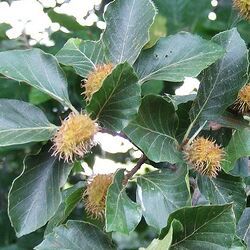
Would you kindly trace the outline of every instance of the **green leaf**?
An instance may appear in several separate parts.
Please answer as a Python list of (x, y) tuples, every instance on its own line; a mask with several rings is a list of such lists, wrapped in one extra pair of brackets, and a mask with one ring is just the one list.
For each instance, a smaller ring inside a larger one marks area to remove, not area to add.
[(172, 34), (184, 30), (194, 33), (200, 32), (199, 27), (202, 24), (208, 22), (208, 14), (212, 11), (211, 0), (174, 0), (176, 1), (170, 0), (154, 0), (154, 2), (159, 11), (160, 14), (167, 17), (167, 25), (168, 33)]
[(47, 101), (51, 99), (50, 96), (49, 96), (43, 92), (42, 92), (35, 88), (32, 88), (29, 94), (29, 102), (35, 105), (38, 105)]
[(78, 74), (83, 77), (87, 77), (88, 74), (96, 68), (96, 65), (105, 63), (104, 52), (102, 46), (100, 42), (90, 41), (83, 41), (80, 39), (70, 38), (66, 43), (62, 49), (58, 52), (56, 56), (58, 60), (60, 63), (68, 66), (72, 66), (76, 72)]
[(51, 55), (45, 53), (39, 49), (31, 49), (27, 50), (14, 50), (10, 51), (0, 52), (0, 73), (10, 78), (21, 82), (25, 82), (45, 93), (49, 95), (63, 104), (70, 107), (71, 105), (69, 100), (67, 88), (67, 82), (63, 72), (59, 66), (57, 60)]
[(190, 102), (194, 100), (196, 96), (196, 94), (183, 95), (183, 96), (174, 95), (166, 94), (166, 99), (172, 102), (175, 107), (176, 110), (180, 109), (179, 108), (178, 106), (182, 104), (184, 104)]
[(229, 174), (234, 176), (243, 177), (243, 178), (246, 177), (250, 176), (250, 170), (248, 166), (249, 161), (248, 157), (244, 157), (246, 158), (241, 158), (237, 160), (235, 166), (234, 164), (234, 168), (229, 172)]
[(178, 108), (177, 112), (176, 110), (179, 120), (179, 124), (178, 129), (176, 133), (176, 137), (179, 142), (182, 143), (183, 139), (188, 128), (190, 124), (190, 120), (189, 115), (188, 113), (192, 105), (192, 103), (190, 102), (186, 103), (184, 103), (179, 105)]
[(151, 27), (150, 28), (149, 32), (150, 38), (149, 42), (144, 46), (144, 49), (146, 49), (150, 48), (155, 45), (155, 44), (159, 39), (161, 37), (165, 37), (167, 33), (166, 25), (167, 21), (166, 17), (163, 16), (159, 14), (158, 13), (155, 17), (154, 21)]
[(247, 79), (248, 55), (248, 51), (245, 43), (235, 28), (230, 30), (220, 33), (213, 38), (212, 41), (217, 43), (225, 48), (226, 52), (222, 58), (203, 72), (200, 77), (201, 84), (198, 91), (197, 97), (190, 112), (191, 120), (203, 122), (207, 120), (213, 120), (220, 116), (224, 112), (226, 108), (234, 102), (241, 87), (246, 83)]
[(198, 186), (200, 191), (210, 203), (212, 205), (220, 204), (233, 203), (233, 207), (235, 215), (237, 220), (239, 219), (246, 205), (246, 200), (245, 185), (242, 178), (236, 177), (222, 173), (215, 178), (210, 178), (203, 176), (198, 176)]
[(89, 113), (91, 114), (92, 118), (96, 119), (100, 122), (106, 127), (115, 130), (122, 130), (136, 114), (138, 110), (140, 104), (141, 98), (141, 89), (137, 82), (139, 80), (135, 74), (133, 69), (128, 63), (124, 63), (117, 66), (112, 72), (104, 81), (101, 88), (93, 95), (89, 103), (86, 108)]
[(185, 32), (181, 32), (175, 35), (160, 39), (155, 46), (142, 52), (135, 63), (135, 70), (139, 77), (139, 82), (142, 83), (149, 80), (162, 80), (174, 82), (179, 82), (183, 81), (185, 77), (195, 77), (203, 70), (220, 58), (221, 58), (224, 53), (222, 47), (210, 41), (205, 40), (198, 36)]
[(250, 245), (250, 209), (248, 206), (244, 211), (237, 225), (237, 235), (243, 240), (244, 240), (248, 247), (249, 249)]
[(9, 38), (6, 36), (6, 31), (10, 29), (12, 26), (6, 23), (1, 23), (0, 26), (0, 40), (5, 39)]
[(16, 100), (6, 99), (0, 99), (0, 146), (6, 146), (18, 144), (22, 144), (34, 141), (45, 141), (50, 139), (56, 131), (57, 127), (49, 122), (44, 113), (38, 108), (28, 103)]
[(118, 64), (126, 61), (132, 65), (138, 56), (140, 52), (143, 47), (149, 40), (149, 28), (153, 22), (156, 11), (154, 6), (151, 0), (117, 0), (110, 3), (107, 7), (104, 17), (107, 27), (103, 34), (102, 38), (102, 42), (105, 48), (107, 57), (109, 61), (115, 64)]
[(41, 250), (60, 250), (64, 249), (75, 250), (83, 249), (100, 250), (110, 250), (114, 249), (111, 242), (108, 237), (99, 229), (95, 226), (89, 223), (80, 221), (76, 221), (70, 220), (64, 225), (62, 225), (54, 229), (53, 233), (47, 235), (42, 243), (34, 249)]
[(63, 223), (67, 218), (76, 206), (77, 204), (82, 198), (83, 193), (84, 189), (84, 182), (80, 182), (75, 185), (67, 189), (62, 192), (63, 200), (60, 205), (54, 216), (50, 219), (47, 225), (45, 232), (45, 234), (51, 233), (55, 227), (56, 227)]
[(221, 116), (217, 117), (216, 118), (216, 122), (220, 124), (221, 126), (231, 128), (238, 130), (243, 130), (241, 129), (249, 128), (249, 124), (248, 123), (242, 116), (233, 114), (228, 111), (225, 111)]
[(52, 9), (47, 12), (47, 13), (52, 22), (58, 23), (62, 26), (69, 30), (70, 31), (76, 31), (84, 29), (84, 26), (81, 25), (77, 22), (75, 17), (64, 14), (58, 13)]
[(137, 204), (131, 200), (129, 198), (126, 193), (126, 187), (123, 186), (124, 174), (124, 170), (120, 169), (122, 170), (118, 170), (114, 178), (113, 182), (110, 186), (108, 190), (106, 201), (106, 209), (105, 214), (106, 222), (105, 220), (106, 226), (106, 231), (109, 232), (114, 231), (122, 233), (128, 234), (133, 231), (140, 221), (142, 214), (141, 207)]
[(174, 221), (171, 224), (170, 228), (168, 232), (164, 238), (160, 240), (158, 239), (154, 239), (151, 243), (146, 249), (147, 250), (166, 250), (170, 249), (171, 243), (172, 243), (173, 231), (173, 227), (172, 225)]
[(222, 166), (223, 169), (227, 172), (228, 172), (234, 168), (236, 162), (239, 158), (244, 157), (250, 156), (250, 128), (246, 128), (240, 131), (235, 131), (229, 143), (225, 149), (226, 153), (225, 161), (223, 161)]
[(235, 235), (234, 241), (230, 249), (231, 250), (245, 250), (247, 249), (245, 244), (241, 241), (241, 239), (236, 236)]
[[(28, 100), (28, 95), (31, 87), (25, 84), (17, 84), (17, 82), (13, 80), (5, 78), (1, 78), (0, 76), (0, 87), (1, 89), (0, 94), (0, 98), (15, 99), (26, 101)], [(14, 89), (15, 91), (12, 90)]]
[(147, 82), (141, 86), (142, 96), (144, 96), (152, 94), (157, 95), (161, 93), (163, 91), (164, 87), (164, 83), (163, 81), (153, 80)]
[(177, 220), (181, 223), (183, 227), (182, 231), (178, 230), (177, 233), (174, 229), (172, 244), (170, 249), (202, 249), (206, 250), (217, 249), (229, 249), (233, 243), (235, 231), (235, 217), (232, 208), (231, 204), (220, 206), (209, 206), (187, 207), (181, 209), (171, 214), (168, 221), (168, 227), (170, 226), (173, 220)]
[(191, 199), (189, 189), (187, 185), (188, 178), (187, 173), (187, 168), (184, 164), (179, 166), (175, 166), (175, 169), (163, 169), (141, 176), (137, 178), (137, 201), (141, 206), (143, 210), (143, 215), (148, 225), (152, 226), (159, 231), (167, 225), (167, 221), (169, 214), (178, 209), (187, 205), (191, 205), (190, 201)]
[(129, 124), (124, 130), (129, 139), (141, 149), (149, 159), (155, 162), (160, 162), (167, 161), (171, 163), (174, 163), (180, 160), (180, 153), (177, 148), (178, 147), (178, 143), (175, 137), (176, 130), (178, 126), (178, 120), (173, 104), (164, 99), (163, 97), (151, 95), (147, 95), (142, 99), (142, 103), (139, 109), (137, 117), (132, 121)]
[(48, 152), (49, 148), (45, 147), (39, 154), (27, 157), (24, 162), (24, 168), (21, 174), (13, 182), (9, 195), (9, 202), (8, 211), (11, 223), (15, 230), (18, 237), (32, 232), (45, 225), (48, 220), (53, 217), (61, 202), (61, 194), (60, 189), (65, 183), (72, 167), (61, 161), (59, 162), (55, 157), (51, 157), (51, 152)]

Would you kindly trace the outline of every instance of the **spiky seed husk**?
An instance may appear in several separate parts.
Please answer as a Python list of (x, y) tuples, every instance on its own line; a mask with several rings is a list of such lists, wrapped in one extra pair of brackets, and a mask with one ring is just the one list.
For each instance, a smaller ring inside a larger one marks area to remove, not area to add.
[(238, 9), (241, 15), (247, 19), (250, 20), (250, 0), (234, 0), (233, 3), (234, 1), (234, 6)]
[(101, 87), (105, 78), (110, 74), (113, 68), (113, 65), (111, 64), (105, 64), (101, 65), (97, 65), (95, 70), (89, 73), (89, 75), (88, 75), (84, 85), (83, 86), (85, 87), (85, 91), (83, 93), (85, 96), (87, 101), (90, 101), (94, 93), (98, 91)]
[(185, 158), (188, 163), (198, 172), (202, 175), (205, 175), (209, 177), (216, 177), (218, 173), (221, 169), (221, 162), (223, 159), (225, 154), (223, 149), (217, 144), (212, 140), (202, 137), (197, 137), (191, 144), (187, 144), (185, 148), (184, 149)]
[(104, 174), (97, 174), (93, 179), (88, 185), (84, 193), (84, 198), (85, 208), (88, 214), (93, 218), (102, 219), (104, 215), (106, 203), (106, 197), (108, 189), (112, 182), (113, 178), (113, 174), (106, 175)]
[(250, 112), (250, 83), (249, 83), (246, 85), (239, 91), (238, 96), (236, 100), (234, 105), (234, 109), (238, 111), (239, 113), (244, 114), (245, 114)]
[(72, 113), (64, 120), (54, 136), (53, 141), (54, 145), (52, 147), (53, 151), (54, 151), (52, 155), (59, 156), (60, 159), (64, 159), (66, 162), (73, 161), (75, 156), (83, 157), (91, 148), (94, 144), (93, 137), (98, 131), (98, 125), (88, 115), (84, 114), (78, 114)]

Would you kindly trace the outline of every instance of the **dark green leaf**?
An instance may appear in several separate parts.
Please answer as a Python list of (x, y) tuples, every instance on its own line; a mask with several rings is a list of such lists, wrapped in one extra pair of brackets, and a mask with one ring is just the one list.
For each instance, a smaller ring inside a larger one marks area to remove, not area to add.
[[(28, 95), (31, 87), (25, 84), (16, 84), (18, 83), (14, 80), (9, 79), (0, 77), (0, 87), (1, 89), (0, 94), (0, 98), (15, 99), (21, 100), (24, 101), (28, 101)], [(12, 90), (15, 89), (15, 91)]]
[(137, 145), (145, 154), (151, 161), (158, 162), (167, 161), (171, 163), (174, 163), (180, 160), (180, 153), (177, 148), (178, 144), (177, 140), (175, 139), (175, 135), (178, 124), (178, 119), (173, 105), (163, 98), (164, 97), (149, 95), (144, 97), (137, 116), (135, 120), (131, 121), (124, 131), (131, 141)]
[(244, 240), (248, 247), (250, 247), (250, 209), (248, 206), (244, 211), (237, 225), (237, 235), (243, 240)]
[(237, 160), (235, 164), (233, 169), (229, 172), (230, 175), (242, 177), (246, 177), (250, 176), (250, 170), (248, 165), (249, 161), (249, 160), (246, 156), (245, 158), (241, 158)]
[(29, 84), (43, 92), (49, 95), (63, 104), (69, 106), (71, 106), (68, 95), (67, 86), (67, 82), (63, 72), (59, 66), (56, 59), (51, 55), (45, 53), (39, 49), (30, 49), (28, 50), (14, 50), (10, 51), (0, 52), (0, 73), (8, 77), (17, 81), (24, 82)]
[(83, 41), (80, 39), (70, 38), (67, 42), (62, 49), (58, 52), (56, 56), (59, 62), (62, 64), (66, 65), (71, 66), (75, 69), (76, 73), (83, 77), (87, 77), (88, 74), (96, 68), (96, 65), (101, 64), (105, 62), (103, 49), (101, 44), (100, 42), (90, 41)]
[(238, 130), (243, 130), (241, 129), (249, 128), (249, 124), (248, 123), (242, 116), (236, 115), (233, 114), (228, 111), (224, 111), (222, 115), (216, 118), (216, 122), (222, 126), (224, 127), (231, 128)]
[(218, 61), (203, 72), (200, 77), (201, 82), (196, 99), (190, 113), (192, 122), (199, 121), (203, 122), (207, 120), (212, 120), (222, 115), (226, 108), (234, 102), (241, 87), (247, 82), (248, 53), (246, 45), (235, 28), (216, 35), (212, 40), (225, 48), (226, 52), (222, 59)]
[(243, 243), (241, 239), (236, 236), (235, 235), (234, 241), (230, 249), (231, 250), (245, 250), (247, 249), (245, 244)]
[(16, 100), (6, 99), (0, 99), (0, 146), (6, 146), (18, 144), (22, 144), (34, 141), (45, 141), (50, 139), (56, 131), (57, 127), (49, 122), (44, 113), (38, 108), (28, 103)]
[(153, 22), (156, 11), (154, 6), (150, 0), (116, 0), (108, 5), (104, 16), (107, 26), (102, 37), (102, 41), (104, 45), (106, 52), (107, 57), (112, 63), (117, 64), (122, 63), (126, 61), (132, 65), (135, 61), (144, 45), (149, 41), (149, 28)]
[(164, 87), (164, 83), (165, 82), (156, 80), (152, 80), (147, 82), (141, 86), (142, 96), (144, 96), (152, 94), (157, 95), (161, 93), (163, 91)]
[(55, 214), (49, 221), (46, 228), (45, 233), (46, 234), (51, 233), (55, 227), (59, 226), (59, 225), (65, 221), (77, 204), (82, 198), (83, 193), (84, 189), (84, 182), (80, 182), (75, 185), (63, 191), (62, 196), (63, 196), (63, 200)]
[(222, 47), (212, 42), (207, 41), (196, 35), (184, 32), (181, 32), (175, 35), (160, 39), (155, 46), (142, 52), (135, 64), (135, 70), (138, 74), (140, 83), (153, 79), (158, 80), (162, 80), (174, 82), (179, 82), (183, 81), (185, 77), (196, 77), (199, 73), (217, 60), (225, 53)]
[(211, 0), (174, 0), (176, 1), (170, 0), (154, 0), (155, 3), (158, 9), (160, 14), (167, 17), (167, 25), (168, 33), (172, 34), (184, 30), (194, 32), (198, 30), (199, 25), (208, 22), (208, 14), (212, 11)]
[(155, 45), (155, 44), (159, 39), (161, 37), (165, 37), (167, 33), (167, 30), (166, 25), (167, 21), (166, 17), (163, 16), (159, 14), (158, 13), (155, 17), (154, 21), (151, 27), (150, 28), (149, 32), (150, 38), (149, 42), (144, 46), (144, 49), (146, 49), (150, 48)]
[(246, 200), (245, 185), (242, 178), (232, 176), (222, 173), (215, 178), (210, 178), (203, 176), (198, 176), (198, 184), (200, 191), (211, 204), (215, 205), (220, 204), (233, 203), (233, 207), (237, 221), (239, 219), (246, 205)]
[(29, 94), (29, 102), (35, 105), (38, 105), (47, 101), (51, 99), (50, 96), (49, 96), (43, 92), (42, 92), (35, 88), (32, 88)]
[(191, 205), (190, 201), (191, 199), (189, 189), (187, 185), (188, 180), (187, 173), (187, 168), (185, 165), (179, 166), (173, 166), (173, 169), (164, 169), (157, 171), (138, 177), (137, 181), (138, 185), (137, 192), (137, 201), (143, 209), (143, 214), (147, 223), (155, 228), (159, 231), (167, 225), (167, 221), (169, 214), (178, 209), (187, 205)]
[(196, 96), (195, 94), (183, 95), (184, 96), (172, 95), (167, 94), (166, 97), (166, 99), (172, 102), (175, 107), (176, 110), (178, 110), (178, 105), (187, 103), (194, 100)]
[(114, 178), (113, 182), (110, 186), (108, 190), (106, 201), (106, 209), (105, 213), (106, 223), (106, 231), (109, 232), (114, 231), (123, 233), (128, 234), (133, 231), (140, 221), (142, 214), (141, 207), (137, 204), (131, 200), (129, 198), (126, 193), (125, 187), (123, 186), (124, 174), (124, 170), (118, 170)]
[(95, 226), (91, 224), (85, 222), (79, 221), (72, 221), (72, 220), (63, 225), (55, 228), (53, 232), (45, 237), (44, 241), (34, 249), (41, 250), (63, 250), (61, 249), (76, 250), (84, 249), (89, 250), (110, 250), (114, 249), (111, 242), (107, 236), (99, 229)]
[(89, 103), (86, 108), (93, 118), (98, 118), (98, 121), (102, 123), (106, 127), (115, 130), (121, 130), (128, 125), (129, 121), (134, 117), (138, 110), (140, 104), (141, 96), (141, 89), (137, 82), (138, 79), (134, 72), (133, 68), (127, 63), (125, 63), (117, 66), (112, 72), (104, 81), (101, 88), (93, 95)]
[(183, 228), (182, 230), (177, 232), (174, 230), (173, 234), (173, 238), (172, 245), (170, 249), (202, 249), (207, 250), (216, 249), (225, 250), (230, 248), (233, 242), (235, 233), (235, 217), (232, 208), (231, 204), (220, 206), (207, 206), (189, 207), (183, 208), (171, 214), (168, 221), (168, 228), (173, 220), (178, 220), (182, 224)]
[[(176, 137), (180, 143), (181, 142), (183, 141), (183, 138), (191, 122), (190, 120), (189, 113), (190, 110), (193, 102), (191, 101), (185, 103), (181, 103), (177, 106), (177, 110), (176, 112), (178, 116), (179, 120), (179, 125), (176, 133)], [(177, 102), (172, 102), (175, 103)]]
[(237, 160), (242, 157), (250, 156), (250, 128), (247, 128), (240, 131), (235, 131), (228, 145), (225, 150), (226, 154), (225, 161), (223, 161), (222, 166), (225, 171), (228, 172), (233, 169)]
[(1, 23), (0, 26), (0, 40), (5, 39), (7, 39), (6, 33), (7, 29), (8, 31), (11, 27), (12, 26), (6, 23)]
[(62, 162), (51, 156), (51, 152), (48, 152), (48, 148), (46, 148), (37, 155), (29, 156), (25, 159), (23, 172), (13, 182), (9, 195), (9, 217), (18, 237), (32, 232), (45, 225), (48, 220), (53, 217), (61, 202), (61, 194), (60, 189), (65, 183), (71, 168), (68, 164)]
[(77, 22), (75, 18), (75, 17), (64, 14), (58, 13), (53, 10), (49, 10), (47, 13), (52, 22), (58, 23), (62, 26), (66, 28), (70, 31), (75, 31), (84, 29), (84, 27)]
[(160, 240), (158, 239), (154, 239), (151, 243), (145, 250), (168, 250), (170, 248), (172, 241), (173, 233), (173, 229), (172, 224), (174, 223), (172, 223), (168, 232), (164, 238)]

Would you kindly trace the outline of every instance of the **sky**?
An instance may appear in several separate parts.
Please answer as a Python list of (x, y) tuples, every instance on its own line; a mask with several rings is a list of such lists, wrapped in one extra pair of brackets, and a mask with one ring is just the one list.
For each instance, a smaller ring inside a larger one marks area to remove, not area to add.
[(86, 25), (91, 26), (95, 22), (97, 22), (97, 26), (101, 28), (105, 27), (104, 23), (98, 20), (98, 18), (93, 11), (86, 17), (87, 13), (92, 10), (96, 6), (100, 5), (101, 0), (73, 0), (69, 1), (57, 0), (20, 0), (16, 1), (12, 1), (10, 5), (6, 2), (0, 2), (0, 23), (5, 23), (9, 24), (13, 27), (7, 31), (7, 36), (11, 39), (18, 38), (23, 32), (31, 37), (30, 45), (34, 45), (38, 42), (45, 45), (50, 46), (54, 46), (53, 42), (49, 38), (49, 32), (54, 32), (60, 29), (65, 32), (68, 32), (64, 27), (60, 27), (59, 23), (53, 23), (48, 16), (43, 10), (44, 7), (55, 7), (57, 2), (58, 3), (66, 2), (61, 5), (61, 6), (54, 9), (56, 12), (70, 15), (75, 17), (77, 21), (80, 24), (84, 26)]

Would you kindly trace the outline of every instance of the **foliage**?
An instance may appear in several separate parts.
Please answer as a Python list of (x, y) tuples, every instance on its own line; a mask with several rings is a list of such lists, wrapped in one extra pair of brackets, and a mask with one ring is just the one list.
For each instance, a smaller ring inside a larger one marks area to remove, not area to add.
[[(0, 165), (0, 249), (149, 249), (250, 249), (249, 217), (249, 196), (250, 110), (242, 114), (235, 105), (240, 90), (250, 81), (249, 70), (250, 23), (239, 14), (230, 1), (221, 1), (217, 7), (212, 7), (210, 0), (177, 0), (115, 0), (106, 5), (103, 19), (108, 27), (102, 32), (96, 27), (82, 27), (73, 17), (56, 13), (53, 9), (45, 10), (52, 21), (56, 22), (70, 30), (69, 34), (59, 31), (51, 35), (56, 45), (50, 48), (38, 44), (28, 50), (22, 40), (8, 40), (5, 33), (9, 26), (5, 24), (0, 24), (0, 153), (2, 157)], [(96, 156), (106, 157), (118, 162), (126, 162), (128, 158), (136, 164), (132, 170), (118, 169), (112, 176), (112, 183), (108, 187), (97, 187), (107, 191), (104, 195), (92, 197), (95, 201), (105, 203), (104, 218), (92, 218), (85, 207), (86, 191), (93, 178), (82, 171), (82, 164), (87, 164), (92, 168)], [(135, 160), (130, 153), (112, 154), (101, 150), (99, 145), (95, 145), (96, 133), (75, 124), (64, 138), (60, 129), (64, 119), (69, 120), (72, 115), (76, 117), (88, 115), (100, 133), (107, 133), (125, 138), (141, 151), (141, 158)], [(206, 154), (206, 148), (191, 150), (199, 156), (188, 161), (186, 155), (196, 138), (204, 137), (207, 144), (221, 149), (222, 161), (214, 163), (216, 167), (213, 177), (203, 174), (209, 171), (201, 171), (190, 164), (191, 160), (206, 169), (213, 167)], [(94, 71), (104, 64), (111, 65), (112, 70), (99, 79), (100, 86), (91, 93), (90, 98), (84, 98), (84, 83)], [(200, 82), (199, 89), (186, 96), (175, 95), (175, 90), (185, 82), (186, 77), (198, 78)], [(62, 159), (61, 148), (57, 147), (58, 158), (53, 151), (55, 138), (62, 140), (70, 157)], [(207, 18), (210, 11), (217, 12), (217, 20), (212, 21)]]

